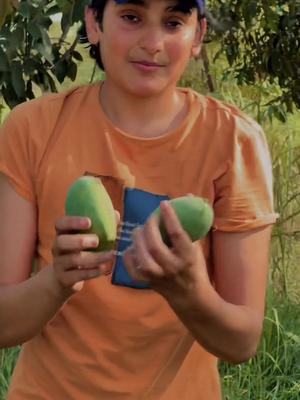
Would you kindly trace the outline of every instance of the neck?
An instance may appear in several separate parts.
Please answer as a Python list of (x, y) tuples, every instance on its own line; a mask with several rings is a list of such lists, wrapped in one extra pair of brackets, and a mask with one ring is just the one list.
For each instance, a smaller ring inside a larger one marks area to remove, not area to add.
[(102, 86), (100, 94), (100, 102), (105, 113), (112, 123), (120, 129), (132, 136), (148, 138), (152, 138), (162, 136), (176, 128), (184, 118), (187, 112), (186, 96), (174, 87), (170, 88), (155, 96), (149, 97), (139, 97), (135, 96), (130, 93), (121, 90), (109, 80), (105, 80)]

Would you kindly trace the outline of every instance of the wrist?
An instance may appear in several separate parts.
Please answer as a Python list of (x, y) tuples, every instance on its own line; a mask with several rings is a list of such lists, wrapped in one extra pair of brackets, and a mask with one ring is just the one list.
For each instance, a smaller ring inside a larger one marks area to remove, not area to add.
[(217, 318), (218, 312), (220, 308), (220, 297), (209, 280), (203, 279), (198, 277), (198, 279), (194, 277), (190, 282), (180, 286), (180, 290), (178, 287), (170, 293), (167, 293), (165, 297), (171, 307), (177, 312), (188, 314), (195, 313), (196, 317), (199, 321), (199, 317), (203, 322), (205, 321)]
[(62, 286), (58, 280), (55, 274), (55, 271), (52, 265), (48, 265), (50, 266), (45, 267), (44, 272), (46, 283), (45, 281), (46, 289), (46, 290), (49, 295), (50, 296), (63, 303), (63, 302), (67, 301), (69, 297), (71, 297), (74, 292), (71, 288), (67, 288)]

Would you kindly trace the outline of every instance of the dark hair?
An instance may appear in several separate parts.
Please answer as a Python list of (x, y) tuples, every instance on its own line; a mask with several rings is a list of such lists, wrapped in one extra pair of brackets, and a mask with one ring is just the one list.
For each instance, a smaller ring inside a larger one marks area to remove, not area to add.
[[(104, 10), (108, 0), (92, 0), (89, 6), (95, 13), (97, 19), (99, 23), (101, 29), (102, 29), (102, 25)], [(100, 69), (105, 70), (101, 57), (100, 48), (99, 42), (97, 45), (93, 44), (88, 44), (86, 47), (90, 48), (89, 53), (91, 58), (95, 59)], [(196, 0), (182, 0), (182, 5), (180, 4), (181, 9), (185, 12), (189, 12), (193, 7), (198, 9), (197, 5)], [(86, 28), (84, 22), (79, 31), (79, 39), (80, 43), (89, 43), (87, 36)], [(198, 12), (198, 17), (199, 21), (204, 18), (205, 18), (205, 14), (201, 15), (199, 10)], [(178, 0), (178, 3), (181, 3), (181, 0)]]
[[(102, 25), (103, 15), (106, 4), (108, 0), (93, 0), (89, 6), (89, 8), (93, 9), (95, 12), (101, 28), (102, 30)], [(105, 70), (101, 57), (100, 52), (100, 47), (99, 43), (96, 45), (92, 44), (88, 44), (86, 47), (90, 48), (89, 53), (91, 58), (96, 60), (97, 63), (100, 69)], [(79, 39), (80, 43), (89, 43), (87, 35), (86, 27), (84, 21), (78, 33), (79, 35)]]

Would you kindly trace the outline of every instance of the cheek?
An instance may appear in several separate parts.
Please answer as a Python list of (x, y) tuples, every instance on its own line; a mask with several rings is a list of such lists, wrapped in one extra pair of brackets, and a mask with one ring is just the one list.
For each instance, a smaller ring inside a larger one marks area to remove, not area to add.
[(105, 46), (111, 52), (114, 57), (122, 56), (123, 57), (127, 55), (130, 50), (134, 45), (134, 35), (126, 31), (124, 32), (123, 30), (119, 30), (117, 34), (114, 32), (106, 37)]
[(189, 59), (190, 53), (190, 47), (186, 46), (182, 43), (178, 44), (173, 44), (168, 47), (168, 54), (170, 61), (174, 64), (184, 64)]
[(122, 46), (122, 44), (120, 40), (116, 40), (116, 39), (111, 38), (102, 43), (102, 47), (104, 55), (106, 56), (106, 55), (111, 58), (113, 55), (113, 58), (115, 58), (121, 55), (124, 51), (124, 46)]
[(167, 44), (168, 53), (170, 59), (174, 62), (184, 63), (189, 59), (194, 39), (194, 32), (190, 31), (189, 31), (184, 34), (180, 36), (177, 40), (173, 40)]
[(102, 60), (107, 71), (109, 70), (112, 72), (117, 70), (119, 74), (119, 66), (120, 64), (126, 56), (127, 51), (126, 44), (122, 38), (117, 39), (112, 36), (110, 37), (106, 37), (104, 42), (102, 42), (101, 47), (101, 54)]

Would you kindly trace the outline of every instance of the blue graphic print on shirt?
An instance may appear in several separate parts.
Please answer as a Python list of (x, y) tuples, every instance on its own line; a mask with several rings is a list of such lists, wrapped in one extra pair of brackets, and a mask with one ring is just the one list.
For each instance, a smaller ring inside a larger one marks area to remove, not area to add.
[[(134, 228), (145, 223), (145, 222), (154, 209), (158, 207), (161, 201), (170, 199), (165, 195), (159, 195), (150, 193), (142, 190), (125, 188), (124, 197), (124, 217), (123, 219), (125, 223), (122, 227), (122, 230), (119, 236), (120, 238), (117, 249), (119, 254), (123, 252), (126, 248), (130, 246), (132, 242), (131, 237), (131, 233)], [(128, 273), (123, 261), (121, 254), (117, 258), (112, 278), (112, 283), (118, 285), (141, 289), (145, 289), (150, 287), (148, 283), (133, 280)]]

